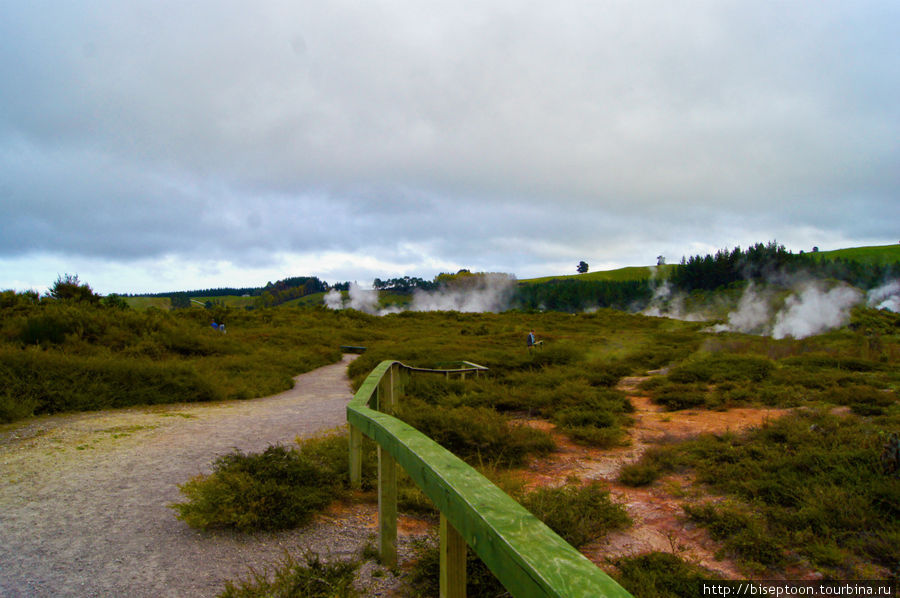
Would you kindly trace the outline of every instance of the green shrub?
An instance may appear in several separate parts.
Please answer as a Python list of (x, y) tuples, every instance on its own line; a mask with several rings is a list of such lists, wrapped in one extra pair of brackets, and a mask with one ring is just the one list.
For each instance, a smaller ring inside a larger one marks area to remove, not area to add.
[[(346, 493), (349, 488), (349, 462), (348, 439), (346, 430), (307, 439), (297, 439), (298, 447), (270, 446), (261, 453), (244, 453), (236, 451), (217, 458), (210, 475), (200, 475), (179, 486), (188, 501), (169, 505), (189, 526), (200, 528), (233, 528), (243, 532), (292, 528), (305, 524), (312, 515)], [(373, 489), (377, 482), (377, 467), (374, 443), (364, 438), (362, 468), (362, 489)]]
[[(741, 435), (732, 434), (706, 435), (679, 444), (651, 449), (637, 464), (623, 468), (621, 482), (636, 485), (647, 483), (666, 472), (692, 468), (698, 480), (716, 492), (730, 495), (743, 503), (721, 507), (685, 507), (694, 520), (710, 527), (712, 535), (723, 540), (726, 549), (756, 568), (779, 567), (786, 563), (785, 545), (802, 555), (831, 575), (853, 575), (848, 563), (866, 559), (887, 568), (896, 566), (900, 552), (890, 541), (900, 535), (900, 478), (883, 473), (879, 459), (883, 444), (878, 426), (897, 426), (897, 419), (885, 416), (880, 424), (852, 416), (839, 417), (808, 411), (786, 416)], [(843, 554), (841, 566), (835, 565), (837, 549)]]
[(696, 507), (687, 504), (683, 508), (690, 519), (706, 526), (714, 539), (723, 541), (725, 549), (745, 562), (752, 567), (763, 569), (782, 566), (787, 562), (784, 545), (782, 544), (783, 538), (768, 528), (764, 519), (733, 507), (706, 504)]
[(519, 502), (565, 540), (576, 548), (602, 537), (611, 531), (626, 527), (632, 523), (623, 506), (611, 500), (609, 490), (597, 481), (583, 486), (576, 480), (561, 487), (553, 488), (540, 488), (525, 495)]
[(214, 472), (208, 476), (199, 475), (179, 487), (189, 502), (170, 505), (177, 511), (177, 517), (192, 526), (200, 528), (231, 527), (241, 531), (286, 529), (305, 524), (315, 512), (331, 502), (340, 488), (340, 481), (333, 478), (332, 472), (322, 468), (298, 451), (279, 446), (271, 446), (260, 454), (245, 454), (238, 451), (219, 457), (214, 466)]
[(729, 381), (745, 380), (755, 382), (759, 382), (769, 377), (775, 367), (775, 363), (764, 357), (749, 355), (723, 354), (719, 353), (706, 356), (702, 358), (684, 363), (672, 369), (668, 375), (668, 379), (672, 382), (687, 384), (698, 382), (713, 383)]
[(694, 598), (699, 595), (700, 583), (704, 580), (714, 579), (718, 576), (705, 569), (688, 563), (676, 555), (663, 552), (651, 552), (643, 555), (618, 559), (614, 563), (618, 571), (616, 578), (619, 583), (635, 597), (646, 598)]
[(573, 441), (580, 444), (602, 448), (611, 448), (619, 446), (626, 446), (628, 443), (628, 438), (626, 432), (622, 428), (616, 427), (606, 427), (600, 428), (592, 426), (569, 426), (562, 429), (565, 434)]
[(356, 571), (360, 565), (356, 562), (341, 562), (323, 563), (316, 554), (309, 552), (304, 557), (304, 563), (299, 563), (289, 555), (274, 569), (273, 573), (251, 571), (251, 579), (239, 583), (227, 582), (225, 590), (217, 596), (221, 598), (352, 598), (360, 595), (353, 586)]
[(634, 487), (650, 485), (658, 479), (662, 474), (661, 470), (654, 464), (650, 463), (637, 462), (623, 466), (618, 477), (618, 481), (624, 485)]
[(700, 385), (695, 384), (673, 383), (667, 383), (656, 388), (653, 393), (653, 401), (658, 404), (664, 406), (667, 410), (672, 411), (695, 408), (703, 406), (707, 404), (706, 388)]
[(402, 403), (397, 416), (448, 450), (470, 463), (488, 463), (498, 465), (514, 466), (523, 463), (527, 456), (547, 454), (556, 447), (551, 436), (545, 432), (525, 426), (511, 426), (502, 415), (491, 409), (466, 407), (452, 408), (442, 408), (429, 405), (417, 399), (408, 397)]

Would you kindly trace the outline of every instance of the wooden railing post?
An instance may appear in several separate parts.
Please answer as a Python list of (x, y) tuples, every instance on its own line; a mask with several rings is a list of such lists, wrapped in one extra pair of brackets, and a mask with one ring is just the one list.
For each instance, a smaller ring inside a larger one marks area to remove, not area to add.
[[(388, 567), (394, 567), (397, 563), (397, 517), (398, 513), (397, 500), (397, 462), (390, 454), (379, 445), (378, 450), (378, 496), (379, 518), (379, 551), (382, 564)], [(395, 362), (382, 378), (377, 390), (379, 411), (391, 415), (396, 411), (400, 388), (400, 365)]]
[(467, 545), (465, 540), (441, 512), (440, 519), (440, 569), (439, 592), (440, 598), (466, 598), (466, 559)]
[(363, 435), (361, 430), (354, 426), (349, 426), (349, 444), (350, 484), (352, 489), (361, 489), (362, 461), (362, 451)]

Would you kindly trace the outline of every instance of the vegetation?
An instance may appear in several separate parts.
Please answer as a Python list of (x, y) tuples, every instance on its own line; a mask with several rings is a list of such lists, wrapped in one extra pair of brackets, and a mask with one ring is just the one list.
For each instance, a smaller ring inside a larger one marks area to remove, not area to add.
[[(313, 515), (349, 490), (349, 460), (346, 434), (333, 434), (321, 437), (298, 441), (298, 447), (269, 446), (264, 452), (246, 454), (236, 451), (216, 459), (212, 474), (198, 476), (179, 486), (188, 501), (171, 505), (179, 518), (191, 526), (203, 529), (218, 528), (232, 528), (240, 531), (273, 530), (293, 528), (305, 524)], [(370, 443), (364, 460), (364, 487), (372, 488), (375, 479), (374, 452)]]
[(267, 571), (259, 572), (251, 571), (251, 579), (237, 584), (227, 581), (225, 590), (219, 594), (219, 598), (353, 598), (360, 595), (353, 586), (354, 577), (358, 566), (358, 562), (343, 562), (323, 563), (315, 553), (306, 553), (303, 563), (298, 562), (288, 554), (280, 565), (275, 567), (271, 577)]
[[(291, 387), (293, 375), (339, 360), (344, 331), (351, 327), (346, 318), (324, 309), (301, 312), (243, 312), (220, 306), (211, 310), (188, 310), (171, 312), (125, 309), (118, 301), (39, 298), (31, 293), (0, 292), (0, 423), (40, 414), (162, 403), (249, 398), (271, 394)], [(228, 323), (228, 334), (222, 334), (208, 326), (210, 319)]]
[(691, 471), (714, 492), (732, 497), (731, 501), (684, 506), (689, 518), (708, 527), (713, 538), (723, 541), (725, 552), (760, 570), (781, 568), (795, 561), (798, 554), (838, 579), (851, 578), (868, 573), (865, 563), (873, 563), (895, 573), (900, 559), (900, 502), (900, 477), (887, 473), (880, 462), (888, 431), (900, 427), (900, 413), (893, 404), (892, 414), (869, 419), (852, 415), (838, 416), (813, 410), (800, 411), (767, 424), (744, 435), (729, 434), (701, 436), (697, 439), (649, 451), (638, 465), (625, 470), (619, 481), (635, 485), (648, 483), (671, 471)]
[(699, 589), (701, 581), (717, 578), (714, 574), (700, 567), (686, 562), (674, 554), (662, 552), (651, 552), (642, 555), (619, 559), (614, 562), (619, 573), (614, 578), (634, 596), (645, 598), (694, 598), (700, 594)]
[(794, 254), (774, 242), (755, 244), (745, 251), (736, 246), (732, 251), (720, 250), (714, 255), (683, 257), (680, 267), (672, 271), (669, 280), (676, 288), (688, 292), (695, 290), (712, 290), (735, 283), (778, 275), (782, 276), (801, 272), (810, 277), (840, 280), (861, 288), (868, 289), (900, 276), (900, 262), (897, 250), (877, 252), (882, 259), (876, 259), (871, 251), (866, 253), (867, 259), (858, 261), (861, 252), (836, 253), (827, 259), (814, 257), (818, 254)]

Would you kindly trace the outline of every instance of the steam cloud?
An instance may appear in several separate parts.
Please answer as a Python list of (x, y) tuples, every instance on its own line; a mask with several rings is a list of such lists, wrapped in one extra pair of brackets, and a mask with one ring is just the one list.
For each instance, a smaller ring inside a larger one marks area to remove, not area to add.
[(895, 313), (900, 313), (900, 281), (895, 280), (869, 291), (867, 301), (867, 306), (879, 309), (885, 309)]
[[(516, 282), (514, 277), (503, 274), (487, 274), (468, 278), (462, 284), (438, 291), (427, 291), (416, 290), (413, 295), (413, 299), (408, 309), (414, 311), (500, 312), (508, 309)], [(344, 300), (339, 291), (331, 290), (324, 296), (324, 304), (331, 309), (350, 308), (376, 315), (384, 315), (401, 311), (398, 307), (378, 308), (379, 291), (361, 289), (356, 283), (351, 283), (349, 290), (349, 300)]]
[[(862, 292), (846, 284), (828, 285), (820, 281), (797, 281), (792, 284), (790, 293), (779, 308), (774, 291), (762, 289), (750, 282), (741, 297), (736, 309), (728, 313), (726, 323), (716, 325), (707, 330), (713, 332), (724, 332), (729, 331), (768, 336), (778, 339), (789, 338), (801, 339), (844, 326), (849, 322), (851, 309), (864, 300)], [(671, 290), (665, 284), (657, 289), (649, 308), (644, 311), (645, 315), (662, 316), (691, 321), (710, 319), (701, 312), (685, 313), (683, 309), (683, 297), (671, 296)], [(869, 306), (896, 311), (900, 303), (900, 282), (894, 282), (870, 291), (867, 301)]]
[(849, 322), (851, 308), (862, 300), (862, 293), (856, 289), (845, 285), (835, 287), (826, 291), (819, 284), (810, 283), (797, 294), (789, 296), (786, 300), (784, 308), (776, 314), (775, 324), (772, 330), (772, 336), (777, 339), (788, 337), (800, 339), (843, 326)]

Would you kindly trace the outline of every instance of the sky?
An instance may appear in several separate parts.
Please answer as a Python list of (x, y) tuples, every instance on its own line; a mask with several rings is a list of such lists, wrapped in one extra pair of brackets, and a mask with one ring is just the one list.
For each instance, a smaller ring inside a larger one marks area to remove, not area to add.
[(898, 243), (900, 229), (900, 2), (891, 1), (604, 1), (386, 1), (90, 1), (0, 0), (0, 289), (45, 289), (62, 274), (76, 274), (101, 294), (255, 286), (291, 276), (316, 276), (328, 282), (359, 281), (469, 270), (510, 273), (520, 278), (573, 273), (581, 259), (594, 271), (643, 264), (775, 240), (793, 251)]

